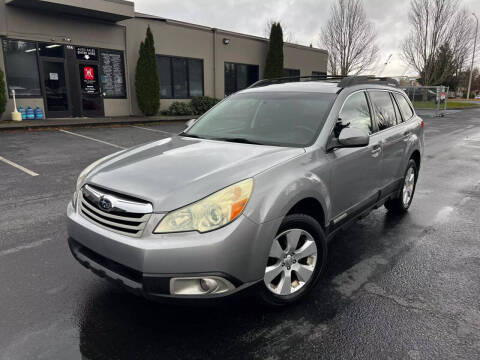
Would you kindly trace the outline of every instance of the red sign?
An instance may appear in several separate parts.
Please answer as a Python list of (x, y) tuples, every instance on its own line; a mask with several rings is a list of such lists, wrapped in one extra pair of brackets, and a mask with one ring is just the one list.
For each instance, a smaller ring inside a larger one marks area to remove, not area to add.
[(87, 80), (94, 80), (94, 71), (93, 67), (84, 67), (84, 79)]

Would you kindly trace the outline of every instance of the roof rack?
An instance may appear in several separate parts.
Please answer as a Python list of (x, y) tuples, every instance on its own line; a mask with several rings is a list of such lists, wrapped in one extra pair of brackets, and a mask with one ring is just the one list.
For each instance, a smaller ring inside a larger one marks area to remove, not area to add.
[(248, 88), (253, 88), (270, 85), (294, 82), (311, 81), (325, 81), (338, 83), (337, 87), (344, 88), (364, 84), (373, 84), (390, 86), (395, 87), (399, 87), (398, 81), (392, 78), (387, 77), (363, 76), (347, 76), (325, 75), (310, 75), (308, 76), (302, 76), (284, 77), (269, 79), (263, 79), (256, 82), (249, 86)]
[(248, 87), (248, 88), (252, 88), (277, 84), (287, 83), (294, 82), (317, 81), (329, 81), (336, 80), (338, 81), (346, 77), (344, 76), (324, 75), (316, 75), (300, 76), (282, 77), (278, 78), (266, 79), (259, 80)]
[(399, 87), (398, 81), (392, 78), (386, 77), (364, 76), (348, 76), (350, 77), (345, 77), (338, 83), (338, 87), (342, 87), (343, 88), (363, 84), (374, 84), (390, 86), (395, 87)]

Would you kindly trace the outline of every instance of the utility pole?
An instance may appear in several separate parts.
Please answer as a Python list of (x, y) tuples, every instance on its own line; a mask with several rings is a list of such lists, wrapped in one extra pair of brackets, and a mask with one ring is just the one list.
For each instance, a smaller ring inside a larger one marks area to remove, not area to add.
[(476, 49), (476, 45), (478, 30), (478, 26), (479, 22), (478, 18), (475, 13), (472, 13), (476, 20), (476, 29), (474, 43), (472, 58), (472, 62), (471, 64), (469, 80), (467, 96), (467, 100), (469, 100), (470, 96), (471, 86), (473, 70), (475, 54)]

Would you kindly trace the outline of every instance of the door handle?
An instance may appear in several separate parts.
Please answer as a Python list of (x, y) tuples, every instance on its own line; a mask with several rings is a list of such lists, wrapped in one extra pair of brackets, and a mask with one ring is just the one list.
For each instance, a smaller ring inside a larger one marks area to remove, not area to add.
[(378, 145), (374, 145), (371, 151), (372, 156), (376, 157), (381, 151), (381, 146), (377, 144)]

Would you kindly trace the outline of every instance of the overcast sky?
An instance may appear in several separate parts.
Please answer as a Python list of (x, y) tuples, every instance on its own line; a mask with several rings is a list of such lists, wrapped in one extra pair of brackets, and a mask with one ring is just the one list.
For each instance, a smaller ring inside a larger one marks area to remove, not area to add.
[[(326, 23), (329, 15), (330, 5), (334, 0), (135, 0), (135, 11), (212, 27), (260, 36), (264, 36), (265, 26), (268, 19), (280, 20), (288, 32), (293, 33), (297, 43), (304, 45), (312, 43), (314, 47), (319, 47), (319, 35), (322, 25)], [(377, 73), (381, 68), (391, 53), (392, 58), (382, 75), (393, 76), (407, 74), (414, 74), (402, 61), (400, 57), (400, 42), (408, 34), (408, 18), (409, 0), (363, 0), (367, 15), (374, 24), (378, 33), (377, 45), (381, 49), (377, 64)], [(475, 11), (480, 19), (480, 0), (460, 0), (471, 12)], [(480, 51), (478, 51), (476, 64), (480, 65)], [(472, 15), (472, 22), (475, 21)]]

